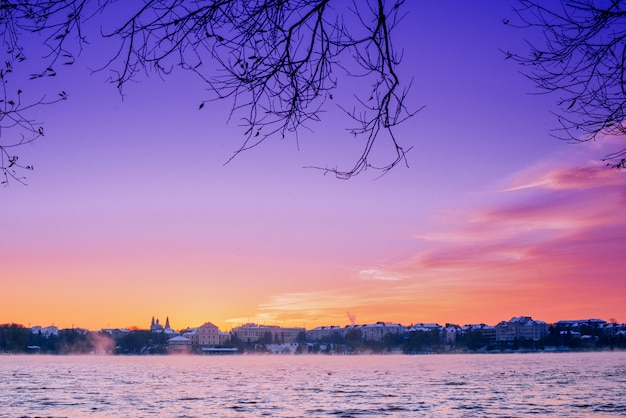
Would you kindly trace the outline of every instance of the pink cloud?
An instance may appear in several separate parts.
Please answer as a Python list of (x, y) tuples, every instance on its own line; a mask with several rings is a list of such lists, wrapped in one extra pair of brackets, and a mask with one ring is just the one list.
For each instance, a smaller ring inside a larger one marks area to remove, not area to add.
[(536, 170), (522, 183), (517, 176), (514, 185), (495, 195), (494, 200), (468, 212), (462, 220), (455, 218), (452, 226), (436, 233), (418, 235), (429, 243), (429, 249), (419, 251), (381, 275), (412, 277), (413, 291), (417, 301), (426, 291), (435, 294), (441, 309), (448, 303), (442, 296), (457, 303), (456, 311), (480, 308), (495, 314), (516, 305), (519, 312), (544, 312), (559, 316), (545, 319), (550, 321), (576, 314), (602, 316), (604, 311), (613, 316), (626, 316), (626, 310), (616, 292), (626, 292), (626, 283), (621, 279), (626, 263), (623, 252), (626, 247), (626, 217), (624, 211), (626, 200), (626, 177), (624, 173), (604, 167), (577, 167), (550, 169), (543, 173)]
[(624, 180), (624, 173), (618, 170), (611, 170), (604, 166), (595, 165), (591, 166), (586, 165), (582, 166), (555, 168), (546, 172), (542, 167), (536, 167), (529, 171), (518, 174), (515, 178), (513, 182), (505, 191), (513, 191), (527, 189), (542, 189), (555, 190), (597, 188), (607, 186), (623, 184)]

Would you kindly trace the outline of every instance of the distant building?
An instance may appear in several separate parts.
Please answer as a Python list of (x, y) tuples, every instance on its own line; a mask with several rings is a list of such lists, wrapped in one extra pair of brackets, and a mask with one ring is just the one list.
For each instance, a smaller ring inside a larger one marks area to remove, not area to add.
[(442, 330), (442, 339), (446, 345), (451, 345), (456, 344), (457, 336), (463, 333), (462, 329), (459, 325), (447, 323)]
[(196, 328), (188, 328), (185, 330), (181, 331), (181, 335), (191, 340), (193, 346), (198, 346), (199, 344), (199, 336), (198, 329)]
[(605, 324), (602, 328), (604, 334), (613, 337), (620, 335), (626, 335), (626, 324), (609, 323)]
[(112, 336), (115, 339), (123, 338), (124, 336), (129, 335), (130, 331), (124, 328), (104, 328), (100, 330), (102, 331), (100, 332), (105, 332)]
[(155, 322), (155, 319), (153, 315), (151, 322), (150, 329), (151, 332), (161, 332), (163, 331), (163, 327), (160, 323), (158, 317)]
[(171, 337), (179, 335), (179, 333), (174, 330), (170, 327), (169, 318), (170, 317), (166, 317), (166, 322), (165, 326), (163, 330), (163, 333)]
[(179, 333), (175, 331), (170, 327), (169, 318), (170, 317), (166, 317), (166, 322), (165, 327), (161, 325), (158, 318), (156, 320), (153, 316), (152, 318), (150, 328), (151, 333), (152, 332), (159, 333), (163, 333), (171, 337), (178, 335), (179, 335)]
[(232, 329), (231, 334), (235, 336), (240, 340), (244, 342), (256, 342), (270, 337), (271, 342), (282, 343), (287, 343), (296, 342), (300, 334), (305, 332), (305, 328), (287, 328), (276, 326), (272, 326), (258, 325), (253, 323), (249, 323)]
[(192, 348), (192, 341), (188, 338), (181, 336), (176, 336), (171, 338), (167, 340), (168, 350), (173, 353), (182, 353), (191, 352)]
[(206, 322), (206, 323), (197, 328), (198, 336), (198, 345), (203, 346), (215, 346), (220, 345), (220, 332), (217, 326), (210, 322)]
[[(478, 324), (468, 324), (461, 327), (461, 331), (464, 335), (469, 332), (476, 332), (480, 333), (485, 340), (489, 342), (493, 342), (498, 341), (497, 336), (497, 331), (495, 326), (490, 326), (483, 323)], [(513, 336), (513, 341), (515, 338)]]
[(442, 329), (441, 325), (434, 323), (419, 323), (414, 325), (413, 325), (408, 328), (407, 331), (412, 332), (420, 331), (425, 332), (429, 332)]
[(230, 342), (232, 335), (230, 334), (232, 333), (219, 331), (219, 344), (222, 345), (226, 344), (226, 343)]
[(352, 330), (360, 331), (362, 340), (381, 342), (387, 334), (399, 335), (407, 332), (407, 328), (400, 324), (378, 322), (374, 324), (350, 325), (344, 327), (334, 326), (321, 326), (313, 329), (306, 332), (306, 337), (307, 341), (328, 341), (334, 338), (345, 338), (347, 333)]
[(322, 326), (306, 331), (306, 341), (315, 341), (330, 340), (334, 338), (344, 338), (344, 333), (343, 328), (339, 326)]
[(548, 328), (547, 323), (537, 320), (533, 320), (531, 317), (522, 316), (513, 318), (509, 322), (503, 321), (496, 325), (496, 341), (504, 341), (527, 340), (537, 341), (548, 335)]
[(57, 326), (52, 326), (42, 327), (40, 326), (35, 326), (31, 328), (31, 333), (36, 334), (41, 333), (43, 336), (48, 337), (53, 336), (57, 336), (59, 331)]
[(191, 340), (194, 347), (214, 347), (223, 345), (232, 339), (230, 333), (220, 331), (217, 326), (207, 321), (206, 323), (196, 328), (188, 328), (180, 332), (182, 336)]
[(374, 324), (367, 324), (359, 326), (355, 326), (355, 328), (360, 329), (363, 340), (367, 341), (371, 341), (382, 342), (384, 337), (389, 334), (398, 335), (407, 332), (407, 328), (400, 324), (389, 324), (382, 322), (378, 322)]
[(553, 324), (557, 328), (562, 330), (563, 329), (575, 331), (581, 331), (581, 329), (596, 329), (605, 327), (607, 325), (606, 321), (599, 319), (595, 319), (591, 319), (573, 320), (560, 320)]

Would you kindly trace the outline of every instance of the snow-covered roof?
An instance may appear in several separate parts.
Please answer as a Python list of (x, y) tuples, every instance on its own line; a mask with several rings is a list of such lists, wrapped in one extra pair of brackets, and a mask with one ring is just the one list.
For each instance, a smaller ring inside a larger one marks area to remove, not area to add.
[(191, 341), (190, 339), (183, 336), (178, 336), (168, 339), (168, 342), (187, 342), (191, 343)]

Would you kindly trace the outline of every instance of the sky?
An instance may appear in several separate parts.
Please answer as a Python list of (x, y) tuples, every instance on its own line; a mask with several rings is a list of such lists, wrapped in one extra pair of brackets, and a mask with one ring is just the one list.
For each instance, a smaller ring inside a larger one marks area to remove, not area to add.
[[(357, 156), (340, 110), (330, 103), (320, 121), (295, 137), (271, 140), (224, 165), (241, 143), (243, 132), (237, 121), (228, 121), (228, 103), (219, 102), (197, 109), (208, 93), (201, 81), (181, 71), (164, 78), (144, 77), (128, 86), (124, 98), (106, 81), (107, 73), (90, 71), (102, 58), (101, 50), (86, 48), (77, 63), (51, 80), (34, 81), (26, 87), (67, 91), (69, 100), (40, 109), (35, 117), (45, 123), (46, 136), (21, 150), (20, 158), (36, 168), (27, 174), (27, 187), (14, 183), (0, 190), (0, 283), (2, 291), (0, 323), (86, 328), (131, 327), (147, 328), (153, 315), (179, 329), (212, 322), (225, 331), (244, 323), (306, 327), (349, 324), (348, 312), (359, 323), (495, 323), (522, 315), (549, 322), (565, 319), (596, 318), (626, 322), (624, 267), (626, 172), (607, 169), (599, 159), (625, 142), (617, 137), (575, 146), (552, 138), (556, 96), (539, 95), (515, 64), (506, 60), (500, 50), (521, 50), (528, 34), (504, 25), (502, 20), (513, 16), (508, 2), (467, 3), (410, 2), (408, 15), (396, 30), (396, 47), (404, 50), (400, 76), (413, 81), (408, 100), (412, 108), (426, 107), (397, 129), (397, 137), (408, 149), (408, 167), (400, 165), (384, 176), (370, 170), (345, 182), (303, 166), (348, 166)], [(344, 92), (360, 87), (354, 81), (341, 79)]]

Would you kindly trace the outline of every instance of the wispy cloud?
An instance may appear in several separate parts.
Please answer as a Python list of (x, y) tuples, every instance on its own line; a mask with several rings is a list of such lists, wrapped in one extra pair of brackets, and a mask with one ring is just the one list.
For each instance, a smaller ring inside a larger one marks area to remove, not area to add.
[(384, 267), (379, 267), (377, 268), (370, 268), (361, 270), (357, 273), (359, 278), (365, 280), (393, 281), (398, 281), (403, 280), (409, 277), (408, 275), (390, 271), (385, 269)]
[(607, 169), (605, 166), (594, 165), (592, 166), (585, 166), (556, 168), (549, 171), (544, 171), (535, 169), (518, 174), (513, 183), (504, 191), (512, 191), (537, 188), (538, 189), (559, 190), (576, 189), (576, 190), (621, 184), (619, 171)]

